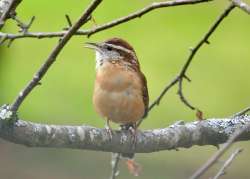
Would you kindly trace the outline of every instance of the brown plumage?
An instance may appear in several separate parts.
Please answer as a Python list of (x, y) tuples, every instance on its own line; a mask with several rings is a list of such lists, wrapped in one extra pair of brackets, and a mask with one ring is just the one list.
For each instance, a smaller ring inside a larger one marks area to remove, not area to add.
[[(98, 114), (103, 118), (107, 120), (107, 129), (112, 139), (112, 132), (108, 122), (110, 121), (121, 124), (123, 129), (129, 129), (129, 126), (133, 126), (135, 130), (133, 133), (134, 138), (133, 142), (135, 145), (136, 139), (136, 130), (137, 126), (136, 124), (147, 112), (149, 99), (146, 78), (140, 69), (140, 65), (134, 50), (132, 46), (126, 41), (119, 38), (112, 38), (100, 43), (87, 43), (89, 48), (92, 48), (96, 50), (96, 77), (93, 98), (94, 107)], [(128, 169), (136, 176), (140, 170), (140, 166), (133, 160), (134, 155), (133, 153), (129, 154), (122, 154), (123, 157), (130, 158), (127, 162)]]
[(97, 53), (97, 63), (96, 76), (94, 92), (93, 97), (93, 101), (95, 109), (99, 115), (108, 120), (121, 124), (134, 124), (142, 118), (147, 111), (149, 98), (148, 97), (147, 83), (144, 75), (141, 71), (139, 62), (137, 58), (134, 50), (132, 46), (124, 40), (117, 38), (113, 38), (100, 43), (89, 43), (91, 47), (96, 49)]

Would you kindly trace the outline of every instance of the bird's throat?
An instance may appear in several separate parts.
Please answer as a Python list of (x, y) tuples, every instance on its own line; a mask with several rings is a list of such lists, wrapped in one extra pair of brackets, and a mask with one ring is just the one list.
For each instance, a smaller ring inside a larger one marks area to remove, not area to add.
[(98, 70), (103, 64), (104, 59), (102, 54), (100, 52), (96, 51), (96, 70)]

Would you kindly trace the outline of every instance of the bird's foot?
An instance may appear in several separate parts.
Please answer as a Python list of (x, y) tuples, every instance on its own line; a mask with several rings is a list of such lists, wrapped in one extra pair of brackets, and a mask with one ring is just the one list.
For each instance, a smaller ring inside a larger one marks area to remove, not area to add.
[(136, 124), (128, 124), (124, 125), (121, 125), (121, 130), (126, 130), (130, 132), (132, 136), (132, 142), (133, 148), (135, 148), (137, 140), (137, 129)]
[(131, 126), (130, 125), (129, 130), (132, 136), (132, 140), (133, 148), (135, 148), (137, 140), (137, 130), (136, 126)]
[(110, 140), (112, 140), (113, 132), (111, 127), (109, 123), (109, 120), (107, 120), (105, 127), (106, 130), (109, 136)]

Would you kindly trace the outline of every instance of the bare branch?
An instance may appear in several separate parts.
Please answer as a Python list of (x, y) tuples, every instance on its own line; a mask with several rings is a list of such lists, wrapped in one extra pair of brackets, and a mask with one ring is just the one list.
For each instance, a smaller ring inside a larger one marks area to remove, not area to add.
[(150, 5), (147, 6), (140, 10), (130, 14), (130, 15), (123, 17), (105, 24), (101, 26), (96, 26), (98, 27), (91, 29), (93, 30), (89, 30), (87, 35), (89, 36), (100, 31), (113, 27), (131, 20), (133, 19), (142, 17), (142, 16), (151, 11), (159, 8), (176, 6), (183, 5), (190, 5), (194, 4), (207, 2), (213, 0), (173, 0), (171, 1), (155, 2)]
[(86, 22), (88, 18), (91, 14), (97, 7), (102, 1), (103, 0), (93, 0), (92, 2), (83, 13), (79, 19), (77, 21), (62, 38), (50, 54), (46, 61), (45, 62), (40, 68), (33, 78), (27, 85), (19, 94), (17, 98), (16, 98), (14, 102), (11, 106), (11, 110), (15, 112), (16, 112), (23, 101), (26, 97), (34, 88), (36, 86), (40, 83), (39, 82), (46, 73), (50, 66), (55, 62), (56, 58), (66, 44), (78, 29)]
[[(5, 41), (9, 40), (8, 39), (6, 35), (1, 37), (0, 38), (0, 45), (2, 45)], [(0, 33), (1, 33), (1, 32), (0, 31)]]
[(233, 118), (244, 115), (249, 112), (250, 112), (250, 106), (237, 113), (232, 116), (232, 118)]
[(14, 15), (15, 13), (15, 9), (16, 9), (18, 5), (22, 0), (1, 0), (0, 3), (0, 29), (2, 28), (6, 20), (12, 16), (10, 15)]
[(112, 153), (111, 164), (112, 169), (111, 171), (111, 175), (110, 179), (115, 179), (116, 177), (116, 175), (117, 177), (119, 173), (118, 168), (118, 166), (121, 155), (120, 153)]
[[(155, 9), (174, 6), (185, 5), (207, 2), (213, 0), (176, 0), (153, 3), (140, 10), (123, 17), (102, 25), (86, 30), (80, 30), (78, 29), (90, 19), (92, 13), (103, 0), (93, 0), (89, 6), (73, 26), (68, 14), (66, 17), (69, 27), (64, 28), (63, 31), (45, 33), (41, 32), (33, 33), (27, 31), (34, 20), (34, 16), (27, 25), (23, 23), (16, 17), (15, 12), (16, 2), (20, 3), (22, 0), (5, 0), (11, 3), (4, 11), (0, 12), (0, 29), (2, 28), (6, 19), (10, 18), (15, 19), (21, 29), (22, 33), (18, 34), (0, 33), (0, 45), (7, 41), (9, 46), (16, 39), (29, 37), (34, 38), (62, 37), (59, 42), (52, 51), (45, 62), (35, 74), (33, 78), (19, 94), (11, 106), (5, 106), (0, 109), (0, 137), (11, 142), (32, 147), (50, 147), (80, 149), (114, 152), (117, 152), (111, 162), (112, 168), (111, 179), (115, 179), (117, 175), (119, 161), (121, 153), (145, 153), (163, 150), (169, 150), (176, 149), (180, 147), (188, 148), (194, 145), (212, 145), (216, 146), (227, 141), (225, 145), (203, 166), (190, 178), (198, 178), (212, 166), (219, 158), (235, 141), (250, 140), (250, 116), (244, 115), (249, 109), (249, 108), (231, 118), (223, 119), (210, 119), (199, 122), (194, 122), (185, 124), (181, 123), (175, 124), (167, 128), (143, 131), (137, 132), (137, 143), (135, 148), (133, 142), (133, 137), (128, 131), (115, 131), (112, 140), (106, 130), (88, 126), (66, 126), (39, 124), (23, 121), (18, 118), (16, 112), (24, 100), (35, 87), (40, 84), (40, 81), (54, 62), (61, 51), (73, 35), (87, 35), (88, 37), (96, 33), (140, 17), (149, 12)], [(161, 100), (169, 89), (178, 83), (178, 94), (182, 102), (191, 109), (199, 111), (199, 116), (202, 116), (202, 112), (188, 101), (183, 93), (183, 78), (190, 82), (191, 80), (187, 77), (186, 73), (195, 55), (203, 44), (209, 44), (209, 38), (223, 20), (231, 11), (236, 6), (240, 8), (249, 14), (250, 8), (247, 4), (239, 0), (232, 0), (232, 2), (224, 11), (194, 48), (191, 48), (191, 52), (177, 76), (166, 86), (159, 96), (150, 106), (148, 112), (155, 106), (159, 104)], [(238, 150), (228, 159), (215, 177), (219, 178), (230, 164), (234, 158), (241, 150)], [(142, 119), (137, 125), (141, 125)]]
[(70, 26), (71, 28), (72, 24), (71, 20), (68, 14), (66, 14), (65, 17), (67, 21), (68, 25), (69, 28)]
[[(16, 34), (6, 33), (0, 32), (0, 37), (6, 36), (8, 39), (12, 39), (29, 38), (36, 38), (40, 39), (45, 38), (62, 37), (68, 32), (66, 29), (65, 31), (53, 32), (28, 32), (24, 34), (22, 33)], [(87, 31), (79, 30), (73, 35), (87, 35)]]
[[(151, 4), (147, 6), (142, 9), (128, 15), (129, 16), (122, 17), (112, 21), (99, 26), (94, 27), (93, 29), (83, 30), (79, 30), (73, 35), (85, 35), (89, 36), (101, 31), (108, 29), (121, 24), (129, 21), (142, 16), (143, 15), (151, 11), (159, 8), (176, 6), (183, 5), (188, 5), (202, 3), (207, 2), (213, 0), (174, 0), (172, 1), (156, 2)], [(49, 38), (60, 37), (64, 36), (67, 32), (65, 29), (64, 31), (52, 32), (29, 32), (24, 34), (20, 33), (20, 34), (0, 33), (0, 37), (6, 36), (9, 39), (31, 38), (39, 38), (37, 39), (45, 38)]]
[(226, 161), (218, 172), (213, 179), (217, 179), (223, 175), (225, 175), (226, 171), (226, 170), (231, 164), (237, 155), (243, 151), (243, 149), (236, 149)]
[(223, 12), (218, 18), (208, 31), (203, 37), (197, 44), (194, 48), (191, 49), (191, 52), (188, 58), (178, 75), (167, 85), (166, 86), (161, 93), (151, 105), (150, 104), (149, 111), (155, 106), (160, 104), (160, 102), (164, 96), (167, 92), (169, 90), (176, 84), (178, 83), (179, 84), (178, 93), (182, 102), (191, 109), (193, 110), (195, 109), (199, 111), (200, 110), (190, 104), (184, 96), (182, 91), (182, 85), (183, 79), (187, 79), (189, 81), (191, 80), (186, 76), (186, 72), (192, 61), (195, 55), (202, 46), (204, 44), (209, 44), (208, 38), (209, 40), (209, 38), (223, 20), (230, 12), (235, 6), (232, 4), (230, 4)]
[(238, 132), (236, 137), (235, 133), (226, 145), (230, 145), (232, 141), (239, 141), (250, 140), (250, 130), (245, 130), (246, 126), (249, 126), (250, 122), (250, 116), (243, 116), (235, 118), (215, 119), (211, 119), (187, 123), (177, 123), (165, 128), (141, 131), (137, 131), (136, 148), (133, 142), (134, 136), (128, 131), (123, 130), (113, 131), (112, 140), (106, 130), (89, 126), (72, 126), (52, 125), (40, 124), (18, 120), (17, 116), (5, 106), (0, 109), (0, 136), (1, 138), (14, 143), (34, 147), (45, 147), (78, 149), (102, 151), (118, 153), (148, 153), (163, 150), (170, 150), (178, 148), (189, 148), (195, 145), (215, 145), (213, 146), (226, 142), (233, 133), (238, 129), (242, 129), (240, 137)]
[(233, 133), (228, 140), (213, 156), (201, 167), (189, 178), (192, 179), (197, 179), (201, 177), (209, 168), (214, 165), (214, 164), (226, 151), (233, 143), (235, 141), (244, 133), (248, 131), (250, 131), (250, 122), (243, 127), (238, 129), (234, 132)]
[[(19, 33), (20, 32), (24, 33), (23, 34), (27, 33), (29, 28), (30, 28), (33, 23), (35, 19), (35, 16), (32, 16), (32, 17), (29, 22), (29, 23), (26, 24), (21, 21), (15, 16), (13, 16), (12, 19), (13, 19), (17, 22), (17, 26), (20, 27)], [(13, 38), (12, 40), (14, 40)]]
[(180, 99), (186, 106), (192, 110), (196, 109), (186, 98), (183, 93), (183, 79), (185, 79), (185, 75), (181, 76), (179, 76), (178, 85), (179, 83), (178, 88), (178, 94)]
[(232, 0), (233, 4), (247, 13), (250, 14), (250, 6), (244, 2), (240, 0)]
[(149, 107), (148, 111), (151, 111), (153, 107), (156, 107), (154, 106), (159, 105), (161, 100), (169, 89), (175, 85), (179, 80), (179, 76), (178, 76), (172, 80), (163, 90), (160, 95), (159, 95), (155, 101), (153, 101), (153, 102)]

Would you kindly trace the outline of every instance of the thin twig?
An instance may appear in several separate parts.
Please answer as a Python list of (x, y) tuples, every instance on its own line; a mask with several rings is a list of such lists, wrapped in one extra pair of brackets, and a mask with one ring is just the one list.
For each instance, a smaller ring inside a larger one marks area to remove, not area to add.
[(223, 175), (227, 174), (226, 173), (226, 170), (231, 164), (237, 155), (243, 151), (243, 149), (236, 149), (225, 162), (216, 175), (215, 175), (213, 179), (217, 179)]
[(151, 11), (159, 8), (176, 6), (183, 5), (189, 5), (206, 2), (211, 1), (213, 0), (173, 0), (171, 1), (155, 2), (147, 6), (140, 10), (130, 14), (130, 15), (123, 17), (105, 24), (92, 29), (93, 30), (88, 31), (88, 36), (93, 35), (93, 34), (106, 29), (113, 27), (125, 22), (129, 21), (133, 19), (142, 17), (142, 16)]
[(157, 105), (159, 105), (160, 102), (163, 97), (168, 90), (178, 82), (179, 78), (179, 76), (178, 76), (170, 82), (163, 90), (160, 94), (155, 101), (153, 101), (149, 107), (147, 112), (145, 116), (138, 122), (136, 126), (137, 126), (137, 128), (140, 126), (143, 121), (147, 116), (148, 114), (152, 109), (154, 107)]
[(179, 76), (176, 77), (165, 87), (161, 93), (157, 98), (154, 102), (153, 100), (153, 102), (149, 107), (148, 111), (150, 111), (154, 106), (159, 105), (161, 100), (164, 96), (167, 91), (178, 82), (179, 78)]
[(233, 118), (244, 115), (249, 112), (250, 112), (250, 106), (237, 113), (232, 116), (232, 118)]
[(202, 166), (189, 178), (192, 179), (197, 179), (201, 177), (207, 170), (213, 166), (216, 162), (230, 147), (237, 138), (246, 131), (248, 131), (250, 128), (250, 124), (248, 124), (243, 127), (243, 128), (236, 130), (233, 134), (228, 140), (213, 156)]
[(77, 21), (62, 38), (58, 43), (55, 48), (54, 48), (45, 62), (40, 68), (33, 78), (27, 85), (19, 94), (12, 105), (11, 106), (11, 111), (16, 112), (23, 101), (29, 93), (33, 90), (35, 86), (37, 86), (39, 82), (46, 73), (50, 66), (55, 62), (56, 58), (66, 44), (74, 34), (86, 21), (91, 14), (97, 7), (102, 1), (103, 0), (93, 0), (92, 2), (83, 13), (79, 19)]
[[(28, 24), (26, 24), (19, 20), (16, 16), (17, 15), (11, 15), (11, 18), (17, 22), (17, 26), (21, 28), (20, 29), (19, 32), (23, 32), (21, 33), (24, 34), (28, 33), (28, 29), (30, 28), (33, 23), (35, 19), (35, 16), (32, 17)], [(8, 41), (7, 46), (8, 47), (10, 47), (13, 42), (16, 38), (9, 38), (9, 35), (7, 34), (3, 34), (5, 33), (0, 32), (0, 45), (4, 44), (4, 42)], [(1, 36), (2, 35), (4, 36)]]
[(234, 4), (236, 6), (244, 11), (249, 14), (250, 14), (250, 6), (244, 2), (240, 0), (232, 0), (232, 1)]
[(68, 25), (68, 27), (71, 27), (72, 26), (72, 22), (68, 14), (66, 14), (65, 17), (67, 21)]
[(121, 155), (120, 153), (112, 153), (111, 161), (111, 165), (112, 169), (111, 170), (111, 174), (110, 179), (115, 179), (117, 175), (118, 176), (119, 175), (118, 166)]
[(186, 99), (183, 94), (182, 90), (182, 86), (183, 78), (188, 79), (189, 82), (191, 80), (186, 76), (186, 72), (192, 61), (194, 57), (197, 52), (202, 46), (204, 44), (209, 44), (208, 38), (209, 40), (209, 38), (219, 25), (222, 21), (229, 13), (235, 6), (232, 4), (230, 4), (218, 18), (208, 31), (198, 43), (195, 47), (191, 49), (191, 52), (186, 62), (177, 76), (167, 85), (166, 86), (159, 96), (156, 99), (150, 106), (149, 108), (149, 112), (155, 106), (160, 104), (160, 102), (168, 90), (176, 84), (179, 83), (179, 86), (178, 93), (182, 102), (191, 109), (198, 109), (192, 106)]
[(192, 110), (197, 109), (192, 105), (191, 104), (186, 98), (183, 93), (183, 79), (185, 78), (185, 74), (184, 76), (179, 76), (178, 85), (179, 83), (178, 88), (178, 94), (180, 99), (186, 106)]
[[(65, 14), (65, 16), (67, 23), (68, 26), (64, 27), (63, 30), (65, 31), (70, 30), (68, 29), (72, 26), (72, 22), (69, 15), (67, 14)], [(75, 34), (74, 33), (74, 35), (75, 35)]]
[[(2, 45), (5, 41), (9, 40), (8, 39), (6, 35), (1, 37), (0, 38), (0, 45)], [(0, 33), (1, 33), (1, 32), (0, 31)]]
[[(112, 21), (99, 26), (97, 26), (91, 29), (85, 30), (79, 30), (73, 35), (85, 35), (89, 36), (101, 31), (108, 29), (121, 24), (140, 17), (153, 10), (165, 7), (177, 6), (182, 5), (188, 5), (202, 3), (207, 2), (213, 0), (174, 0), (170, 1), (159, 2), (151, 3), (153, 4), (147, 6), (142, 9), (130, 14), (127, 16), (116, 19)], [(20, 34), (0, 33), (0, 37), (3, 36), (7, 36), (8, 39), (32, 38), (39, 38), (37, 39), (45, 38), (49, 38), (60, 37), (64, 36), (67, 32), (67, 30), (63, 30), (65, 31), (51, 32), (29, 32), (24, 34), (20, 33)]]
[[(17, 26), (20, 27), (19, 33), (20, 32), (24, 34), (27, 33), (29, 28), (30, 28), (33, 23), (35, 19), (35, 16), (32, 16), (32, 17), (29, 22), (29, 23), (26, 24), (22, 22), (22, 21), (17, 18), (17, 16), (12, 16), (12, 19), (16, 21), (17, 22)], [(13, 38), (12, 40), (14, 40)]]

